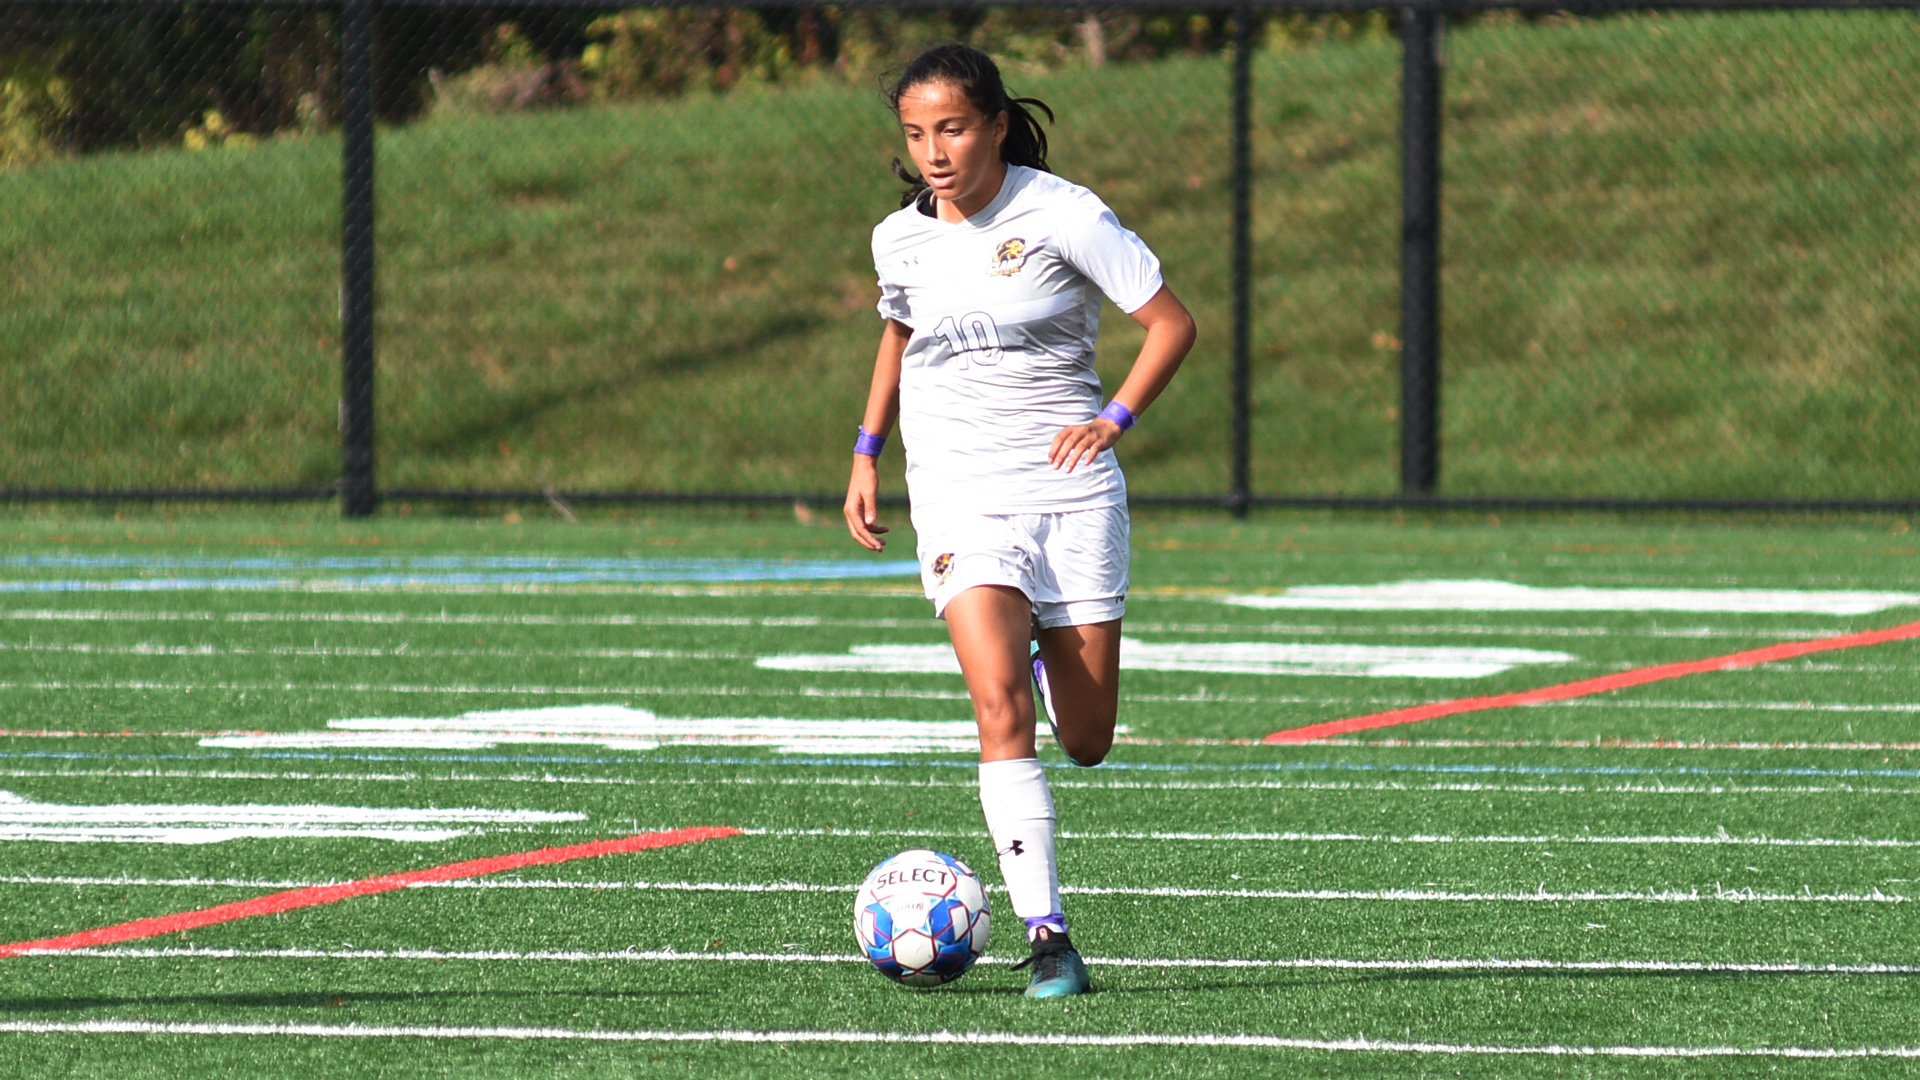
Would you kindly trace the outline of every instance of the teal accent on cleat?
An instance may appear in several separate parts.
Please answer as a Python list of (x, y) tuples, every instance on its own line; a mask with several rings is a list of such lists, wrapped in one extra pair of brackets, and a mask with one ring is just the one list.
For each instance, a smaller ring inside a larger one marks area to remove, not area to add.
[(1036, 709), (1045, 718), (1055, 742), (1072, 765), (1084, 767), (1067, 752), (1061, 740), (1055, 718), (1050, 686), (1044, 662), (1041, 656), (1037, 642), (1031, 644), (1030, 658), (1036, 691)]
[(1038, 1000), (1082, 995), (1091, 992), (1090, 976), (1087, 967), (1065, 932), (1055, 933), (1049, 928), (1043, 927), (1031, 943), (1031, 956), (1015, 968), (1031, 966), (1030, 984), (1023, 994), (1026, 998)]

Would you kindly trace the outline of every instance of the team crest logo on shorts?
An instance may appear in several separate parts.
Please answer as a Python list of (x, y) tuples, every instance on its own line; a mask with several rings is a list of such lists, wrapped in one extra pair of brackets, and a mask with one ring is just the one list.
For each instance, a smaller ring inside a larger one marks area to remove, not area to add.
[(1012, 276), (1018, 274), (1023, 268), (1030, 252), (1027, 242), (1021, 238), (1013, 238), (1001, 242), (996, 250), (990, 276)]
[(954, 557), (952, 553), (946, 553), (937, 556), (933, 561), (931, 569), (938, 582), (944, 584), (952, 570)]

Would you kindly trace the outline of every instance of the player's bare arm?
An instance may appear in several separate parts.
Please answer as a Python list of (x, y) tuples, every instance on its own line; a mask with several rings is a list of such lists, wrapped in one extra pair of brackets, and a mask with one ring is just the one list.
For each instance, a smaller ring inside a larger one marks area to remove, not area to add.
[[(887, 320), (883, 329), (862, 426), (865, 432), (884, 438), (892, 431), (898, 416), (901, 361), (912, 330), (898, 320)], [(855, 541), (875, 552), (884, 550), (888, 528), (877, 521), (878, 476), (875, 456), (856, 452), (853, 456), (851, 475), (844, 511), (850, 533)]]
[[(1146, 340), (1128, 375), (1112, 399), (1135, 417), (1144, 412), (1169, 384), (1197, 338), (1196, 324), (1182, 302), (1164, 285), (1148, 302), (1130, 314), (1147, 332)], [(1090, 423), (1063, 428), (1054, 438), (1048, 457), (1053, 467), (1070, 471), (1118, 443), (1124, 429), (1115, 421), (1101, 416)]]

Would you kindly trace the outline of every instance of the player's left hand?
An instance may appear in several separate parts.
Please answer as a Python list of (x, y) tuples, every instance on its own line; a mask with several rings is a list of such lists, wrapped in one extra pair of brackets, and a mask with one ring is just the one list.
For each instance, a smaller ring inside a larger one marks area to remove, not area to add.
[(1122, 431), (1117, 424), (1102, 418), (1097, 418), (1086, 424), (1069, 426), (1058, 432), (1054, 438), (1050, 449), (1049, 460), (1055, 469), (1070, 472), (1080, 464), (1092, 461), (1099, 453), (1111, 448), (1119, 441)]

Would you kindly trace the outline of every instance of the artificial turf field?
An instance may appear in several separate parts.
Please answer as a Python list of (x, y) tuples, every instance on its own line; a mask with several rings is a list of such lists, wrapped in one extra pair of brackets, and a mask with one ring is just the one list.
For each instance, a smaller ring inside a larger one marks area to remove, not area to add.
[[(1260, 742), (1270, 732), (1426, 702), (1503, 693), (1920, 620), (1920, 551), (1903, 522), (1514, 522), (1138, 516), (1128, 630), (1145, 668), (1125, 676), (1121, 745), (1100, 769), (1074, 770), (1049, 746), (1069, 915), (1098, 992), (1063, 1004), (1024, 1001), (1016, 935), (1003, 920), (986, 962), (951, 988), (908, 992), (854, 957), (851, 892), (869, 866), (907, 846), (946, 849), (999, 883), (977, 805), (961, 684), (936, 661), (941, 634), (911, 576), (911, 534), (872, 559), (830, 527), (704, 515), (579, 525), (386, 519), (355, 527), (293, 514), (169, 520), (15, 519), (0, 531), (0, 862), (0, 942), (37, 940), (320, 885), (654, 832), (713, 826), (738, 834), (390, 891), (103, 946), (0, 958), (0, 1074), (25, 1076), (1238, 1075), (1906, 1075), (1918, 1050), (1920, 775), (1915, 641), (1893, 641), (1521, 708), (1486, 710), (1288, 746)], [(1441, 607), (1324, 587), (1487, 579), (1527, 587)], [(1775, 612), (1714, 610), (1767, 589)]]

